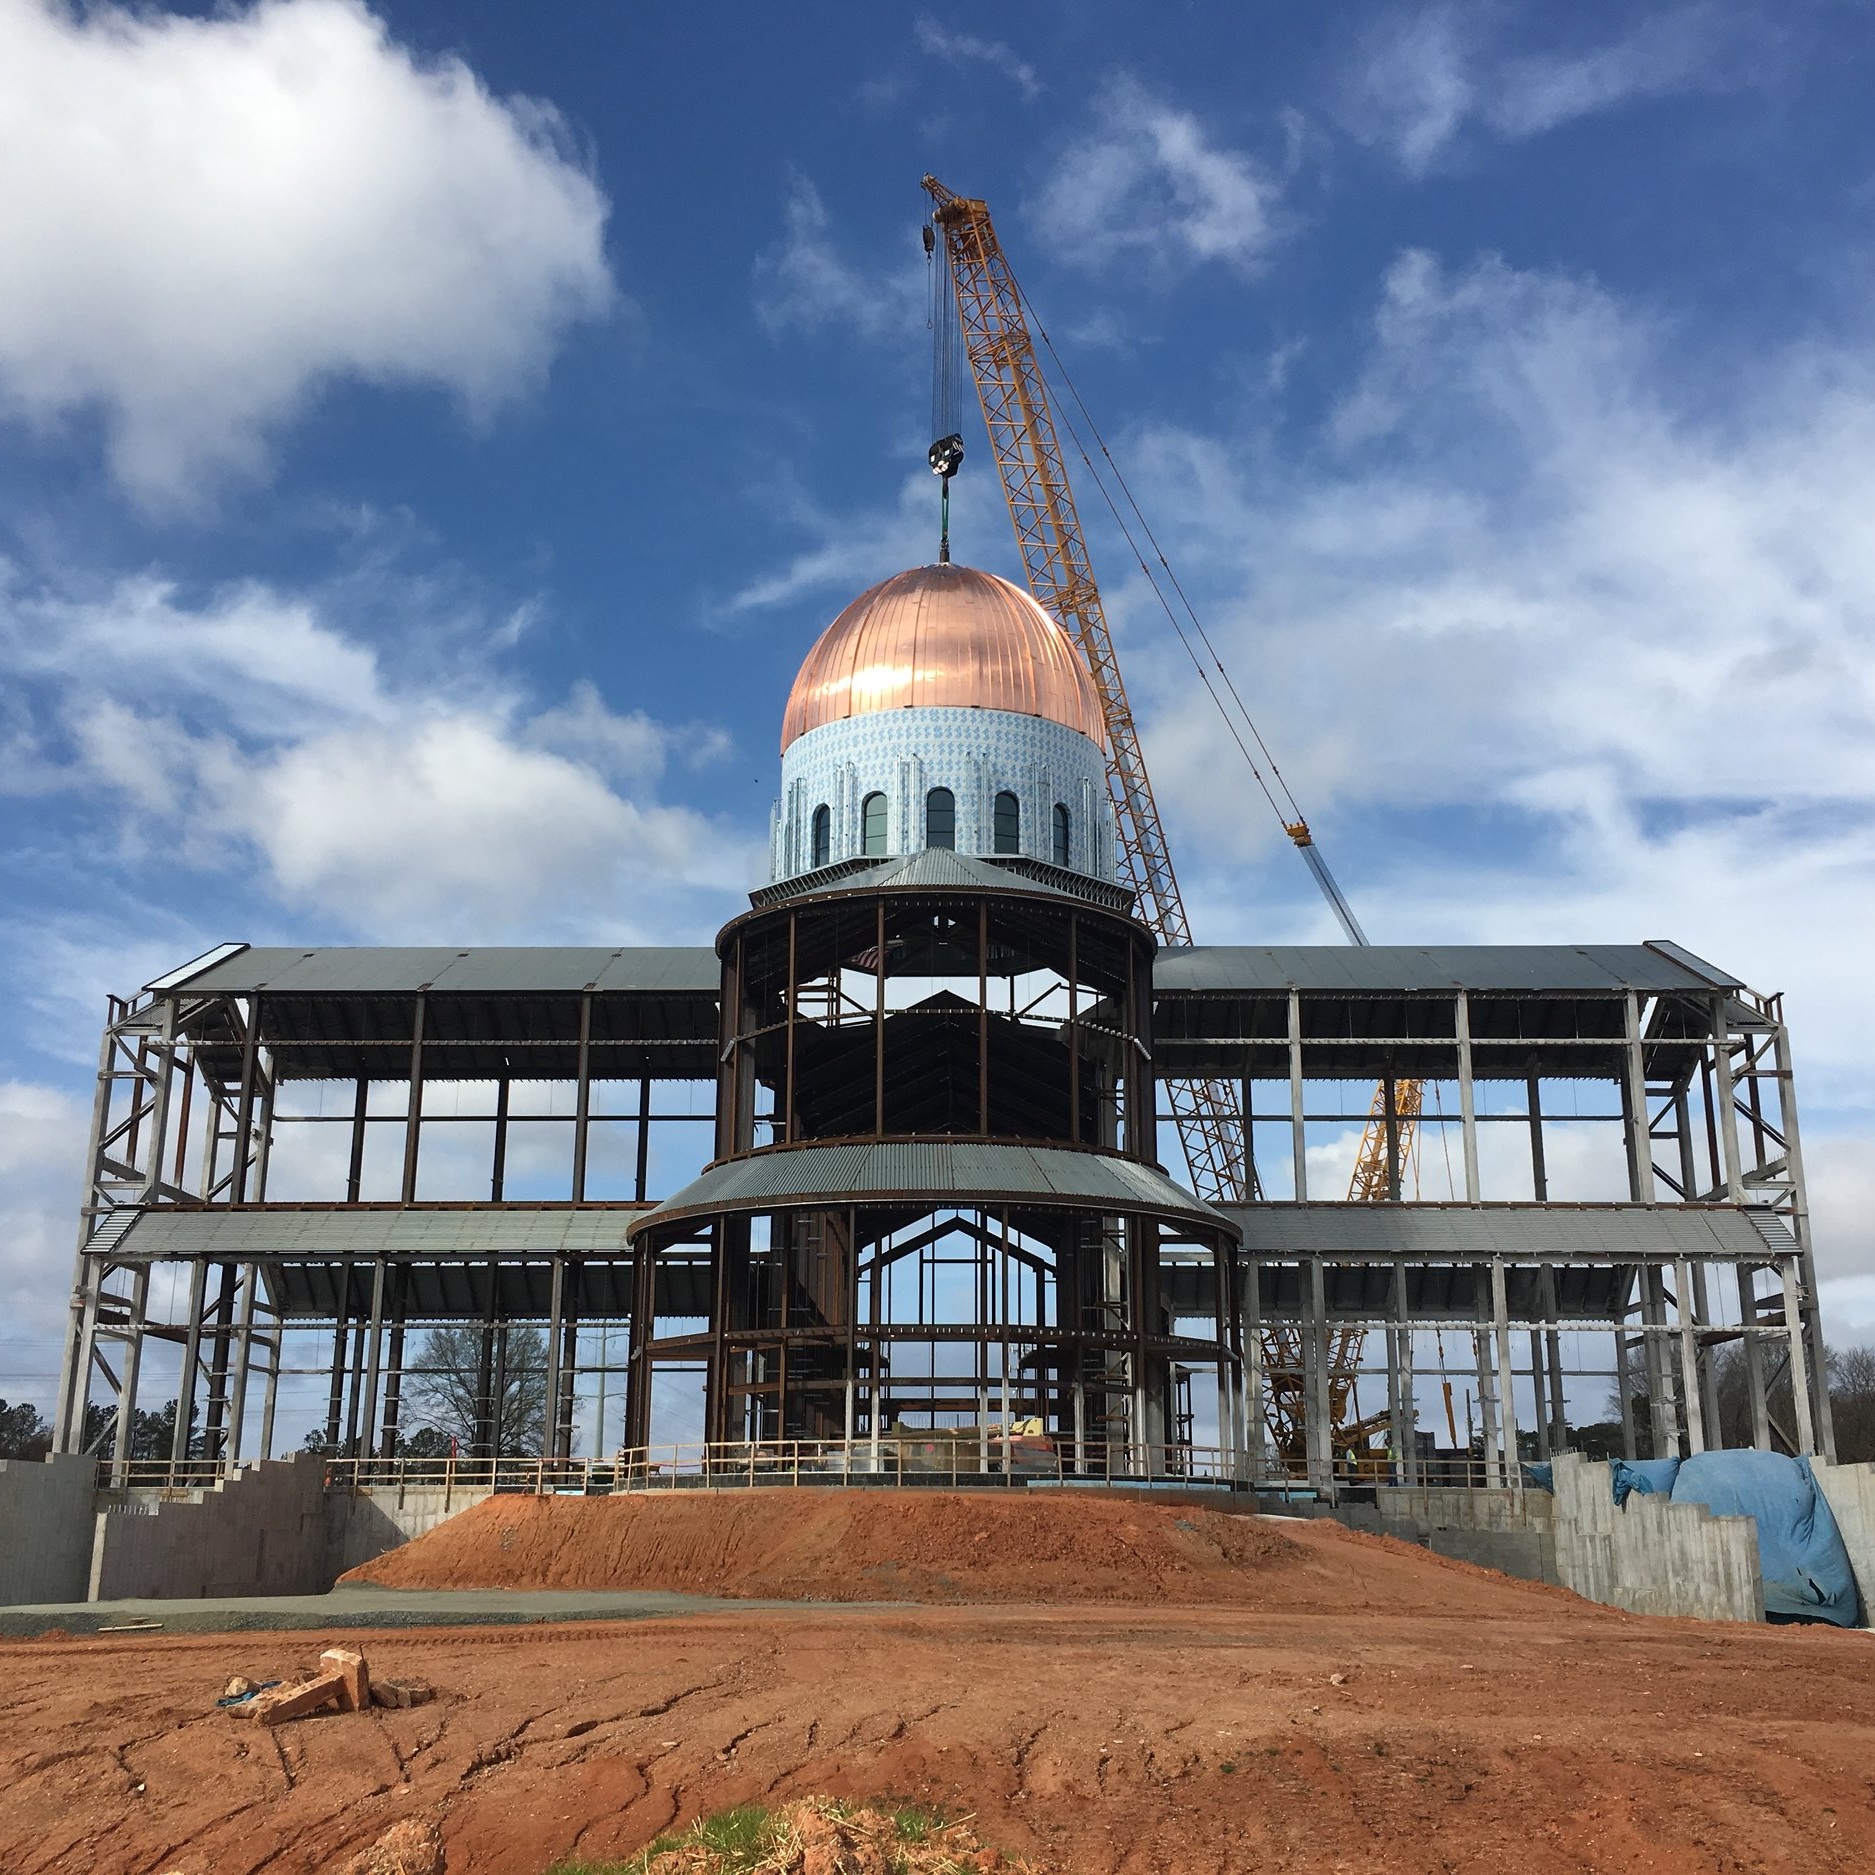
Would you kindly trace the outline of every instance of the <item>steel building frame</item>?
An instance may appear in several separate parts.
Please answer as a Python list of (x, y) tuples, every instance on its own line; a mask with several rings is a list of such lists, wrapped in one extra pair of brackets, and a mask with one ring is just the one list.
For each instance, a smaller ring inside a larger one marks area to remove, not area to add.
[[(1348, 1464), (1326, 1412), (1328, 1334), (1342, 1325), (1370, 1330), (1373, 1446), (1402, 1478), (1423, 1474), (1432, 1338), (1456, 1338), (1484, 1427), (1468, 1458), (1480, 1477), (1516, 1480), (1516, 1455), (1552, 1451), (1563, 1438), (1564, 1346), (1609, 1345), (1612, 1359), (1567, 1370), (1616, 1378), (1628, 1449), (1697, 1451), (1720, 1437), (1713, 1359), (1729, 1343), (1744, 1354), (1752, 1442), (1829, 1455), (1833, 1445), (1791, 1055), (1781, 1004), (1670, 944), (1618, 947), (1200, 950), (1159, 953), (1152, 974), (1154, 1072), (1238, 1081), (1266, 1201), (1225, 1211), (1240, 1236), (1231, 1322), (1247, 1366), (1241, 1466), (1332, 1485)], [(229, 946), (108, 1007), (56, 1430), (60, 1450), (112, 1445), (111, 1426), (154, 1398), (153, 1349), (181, 1398), (170, 1457), (178, 1473), (217, 1473), (275, 1448), (281, 1385), (297, 1349), (317, 1348), (337, 1448), (395, 1461), (408, 1333), (432, 1323), (540, 1324), (548, 1340), (547, 1456), (571, 1453), (579, 1379), (622, 1388), (629, 1360), (592, 1345), (633, 1320), (631, 1224), (707, 1159), (721, 1049), (718, 962), (712, 950), (263, 950)], [(1453, 1189), (1430, 1202), (1415, 1193), (1410, 1162), (1392, 1166), (1393, 1202), (1362, 1206), (1319, 1201), (1317, 1156), (1359, 1131), (1373, 1079), (1425, 1080), (1421, 1159), (1451, 1147)], [(672, 1243), (656, 1258), (650, 1313), (706, 1318), (711, 1302), (707, 1246)], [(560, 1189), (520, 1188), (503, 1155), (527, 1127), (566, 1141)], [(1556, 1154), (1596, 1129), (1619, 1143), (1608, 1187), (1560, 1186)], [(1208, 1314), (1216, 1275), (1202, 1258), (1169, 1262), (1163, 1276), (1173, 1318)], [(1304, 1451), (1269, 1450), (1265, 1402), (1270, 1386), (1300, 1388), (1307, 1411)], [(344, 1141), (316, 1197), (282, 1174), (300, 1136)], [(1268, 1372), (1259, 1330), (1274, 1323), (1294, 1330), (1291, 1371)], [(489, 1147), (472, 1175), (454, 1144), (466, 1126)], [(114, 1441), (113, 1473), (131, 1475), (127, 1441)], [(759, 1122), (774, 1137), (772, 1088)]]

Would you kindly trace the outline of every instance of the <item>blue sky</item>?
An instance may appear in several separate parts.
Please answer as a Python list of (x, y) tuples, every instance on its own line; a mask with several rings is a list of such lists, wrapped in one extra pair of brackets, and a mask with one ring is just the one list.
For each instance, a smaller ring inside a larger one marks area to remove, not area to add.
[[(1875, 17), (1853, 5), (873, 7), (361, 6), (334, 0), (126, 13), (0, 0), (0, 950), (17, 1017), (0, 1044), (0, 1396), (40, 1393), (67, 1283), (88, 1085), (102, 1000), (219, 941), (703, 940), (760, 874), (786, 683), (817, 630), (860, 587), (932, 551), (921, 173), (988, 199), (1022, 278), (1233, 668), (1372, 935), (1381, 940), (1622, 941), (1667, 934), (1790, 999), (1833, 1324), (1875, 1330), (1875, 999), (1865, 961), (1875, 900), (1875, 490), (1875, 140), (1867, 107)], [(1327, 912), (1248, 787), (1088, 491), (1094, 548), (1201, 940), (1332, 941)], [(954, 524), (959, 558), (1018, 571), (985, 450), (973, 434)]]

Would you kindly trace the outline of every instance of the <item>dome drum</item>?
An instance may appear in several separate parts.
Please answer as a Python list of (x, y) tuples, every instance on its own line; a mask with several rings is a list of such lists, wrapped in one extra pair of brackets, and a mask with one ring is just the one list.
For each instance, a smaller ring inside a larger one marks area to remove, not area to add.
[(1109, 881), (1114, 877), (1114, 831), (1103, 752), (1084, 735), (1046, 719), (986, 709), (909, 708), (825, 724), (794, 740), (782, 760), (782, 796), (772, 820), (771, 878), (782, 880), (854, 857), (903, 855), (936, 845), (975, 855), (1019, 854)]

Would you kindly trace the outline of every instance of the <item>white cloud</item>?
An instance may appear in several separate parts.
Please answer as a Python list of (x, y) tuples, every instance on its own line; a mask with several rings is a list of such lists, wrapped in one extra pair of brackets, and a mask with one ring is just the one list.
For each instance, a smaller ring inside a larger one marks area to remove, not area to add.
[(1450, 8), (1435, 7), (1413, 14), (1394, 14), (1363, 46), (1349, 111), (1350, 127), (1364, 141), (1387, 145), (1410, 172), (1421, 174), (1450, 143), (1474, 108), (1476, 93), (1471, 71), (1471, 49), (1457, 15)]
[(551, 108), (530, 99), (496, 100), (459, 60), (418, 61), (359, 0), (274, 0), (205, 18), (101, 6), (72, 11), (44, 0), (0, 0), (0, 411), (45, 427), (83, 411), (101, 413), (116, 476), (144, 502), (187, 506), (222, 477), (262, 473), (270, 435), (331, 378), (430, 385), (455, 393), (478, 416), (538, 379), (564, 325), (603, 310), (613, 291), (601, 249), (608, 204), (577, 161)]
[(1164, 269), (1217, 261), (1253, 271), (1283, 232), (1279, 209), (1283, 181), (1244, 152), (1221, 145), (1194, 114), (1169, 105), (1132, 79), (1121, 78), (1107, 86), (1096, 113), (1100, 127), (1077, 139), (1063, 153), (1030, 206), (1030, 223), (1061, 260), (1093, 269), (1146, 262)]
[(699, 883), (727, 897), (749, 874), (746, 859), (701, 816), (685, 808), (641, 803), (614, 791), (596, 767), (519, 743), (499, 720), (452, 713), (425, 720), (339, 731), (298, 743), (255, 763), (206, 764), (204, 801), (220, 826), (244, 834), (265, 857), (279, 898), (380, 931), (522, 930), (550, 915), (598, 920), (620, 941), (653, 941), (671, 907), (638, 908), (645, 887), (668, 894)]
[(908, 264), (871, 271), (849, 259), (834, 240), (831, 217), (811, 180), (797, 173), (791, 177), (784, 207), (783, 238), (759, 257), (755, 267), (757, 316), (771, 333), (829, 325), (844, 326), (869, 339), (912, 333), (925, 318), (925, 279)]
[[(1253, 568), (1230, 629), (1254, 638), (1259, 688), (1284, 698), (1290, 777), (1318, 801), (1328, 789), (1413, 808), (1459, 800), (1604, 823), (1674, 805), (1681, 816), (1755, 817), (1767, 806), (1875, 810), (1875, 526), (1860, 493), (1875, 470), (1875, 362), (1850, 352), (1790, 357), (1730, 378), (1730, 396), (1715, 397), (1717, 363), (1685, 380), (1675, 366), (1676, 335), (1581, 282), (1520, 273), (1491, 258), (1451, 276), (1422, 254), (1407, 254), (1387, 276), (1369, 363), (1318, 445), (1302, 459), (1276, 462), (1219, 439), (1162, 431), (1140, 440), (1162, 513), (1176, 513), (1192, 546)], [(1180, 744), (1193, 775), (1205, 773), (1221, 731), (1196, 730)]]
[(928, 16), (920, 16), (915, 24), (915, 36), (921, 51), (961, 68), (975, 65), (986, 66), (1016, 85), (1027, 100), (1039, 96), (1042, 86), (1033, 68), (1004, 43), (950, 30), (940, 25)]
[(143, 699), (214, 695), (220, 717), (235, 726), (276, 722), (283, 706), (317, 719), (383, 715), (388, 707), (374, 650), (332, 628), (305, 597), (283, 595), (254, 582), (236, 583), (193, 607), (181, 598), (175, 583), (144, 575), (122, 581), (102, 597), (76, 598), (30, 589), (18, 576), (0, 581), (0, 662), (17, 676), (100, 683), (109, 672), (135, 673), (135, 692)]
[[(258, 882), (275, 903), (357, 936), (563, 936), (601, 921), (621, 939), (680, 926), (708, 928), (758, 868), (755, 841), (656, 797), (671, 749), (708, 759), (724, 739), (706, 727), (674, 732), (639, 712), (613, 712), (588, 682), (545, 709), (501, 679), (485, 660), (459, 656), (449, 683), (391, 677), (373, 650), (325, 615), (319, 599), (250, 584), (188, 604), (171, 588), (145, 578), (81, 603), (14, 590), (0, 595), (0, 664), (25, 708), (26, 786), (106, 809), (108, 860), (138, 863), (160, 851), (207, 877)], [(437, 643), (412, 606), (405, 636)]]
[(28, 1081), (0, 1080), (0, 1217), (5, 1219), (4, 1241), (0, 1243), (0, 1311), (7, 1331), (0, 1335), (0, 1372), (32, 1368), (34, 1379), (0, 1383), (0, 1397), (32, 1399), (48, 1407), (55, 1389), (48, 1378), (58, 1362), (55, 1335), (65, 1316), (84, 1169), (85, 1112), (79, 1099), (62, 1088)]
[(1535, 136), (1564, 123), (1648, 97), (1738, 87), (1761, 75), (1772, 40), (1752, 10), (1695, 2), (1653, 11), (1624, 36), (1587, 50), (1508, 55), (1501, 46), (1506, 16), (1493, 9), (1441, 5), (1392, 12), (1362, 40), (1351, 74), (1345, 120), (1360, 140), (1387, 148), (1410, 174), (1424, 174), (1446, 156), (1470, 124), (1512, 141)]

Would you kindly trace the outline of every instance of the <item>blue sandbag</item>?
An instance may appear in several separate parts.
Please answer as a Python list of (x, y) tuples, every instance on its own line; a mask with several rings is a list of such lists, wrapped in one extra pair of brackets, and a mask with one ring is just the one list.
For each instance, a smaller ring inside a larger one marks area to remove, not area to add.
[(1671, 1490), (1672, 1501), (1704, 1504), (1714, 1515), (1748, 1515), (1755, 1518), (1767, 1616), (1829, 1622), (1844, 1627), (1857, 1626), (1858, 1594), (1849, 1559), (1828, 1502), (1818, 1488), (1808, 1459), (1755, 1450), (1726, 1450), (1701, 1454), (1681, 1462)]
[(1677, 1458), (1643, 1460), (1613, 1459), (1610, 1463), (1611, 1486), (1615, 1505), (1624, 1506), (1630, 1494), (1671, 1496), (1682, 1461)]

